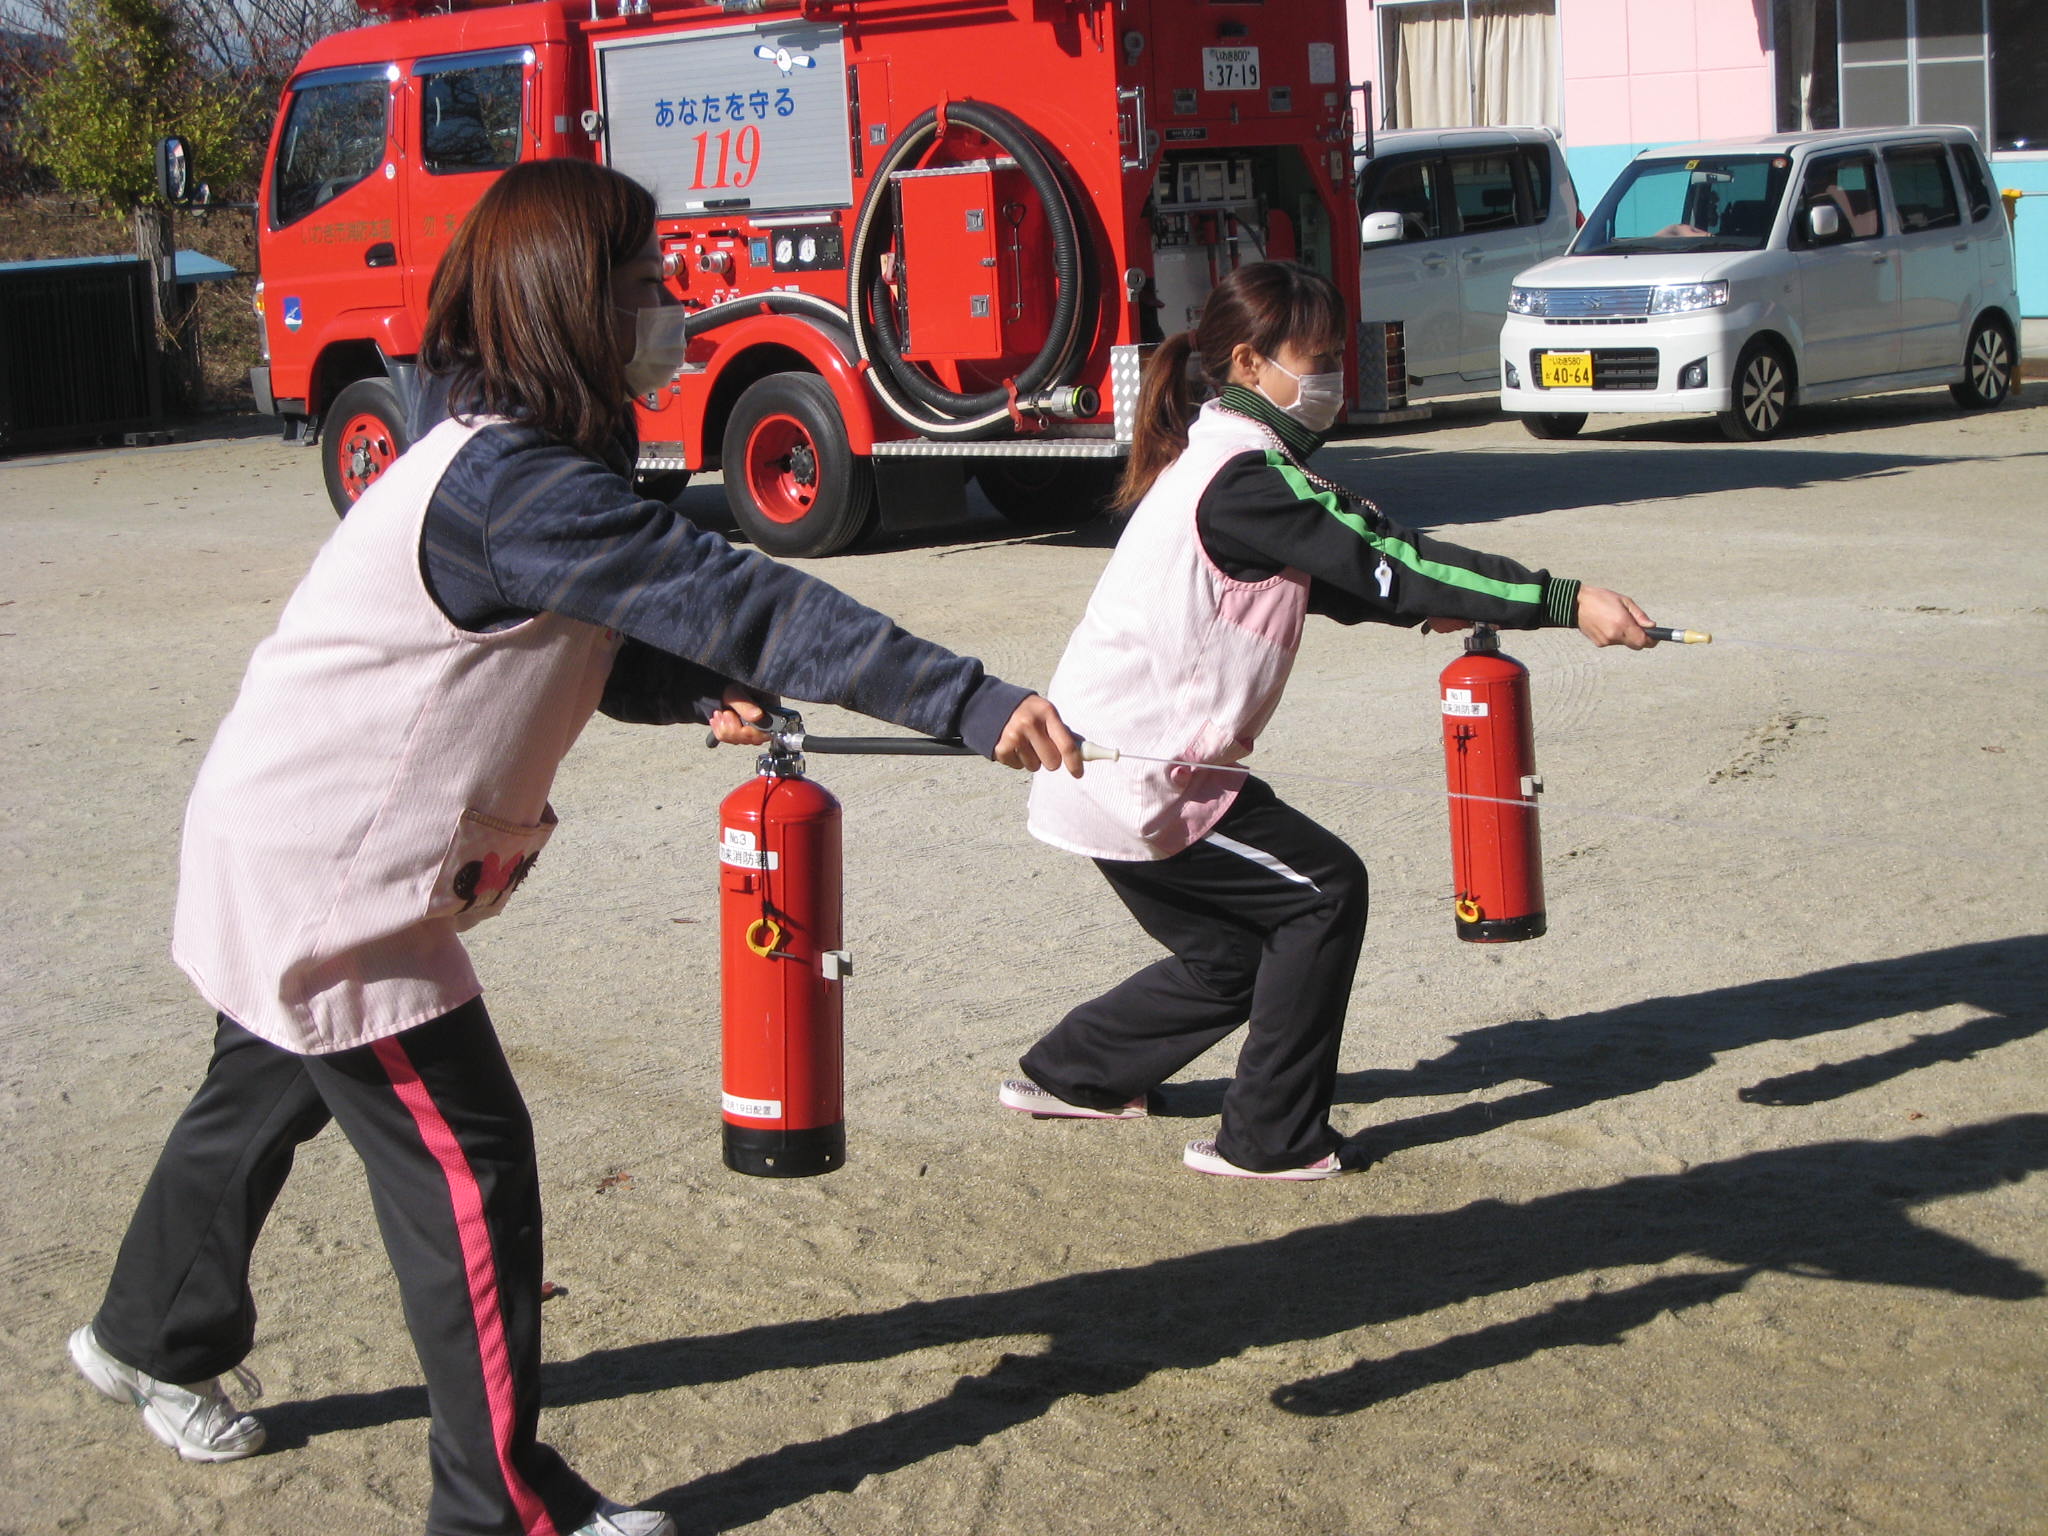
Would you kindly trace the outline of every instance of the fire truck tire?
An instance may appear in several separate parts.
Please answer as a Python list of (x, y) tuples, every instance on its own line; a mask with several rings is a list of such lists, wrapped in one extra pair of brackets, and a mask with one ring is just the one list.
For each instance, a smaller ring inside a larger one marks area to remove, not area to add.
[(326, 489), (337, 516), (343, 516), (379, 476), (410, 446), (396, 392), (388, 380), (375, 377), (356, 380), (338, 392), (326, 413), (322, 436), (322, 460)]
[(778, 556), (824, 556), (845, 548), (864, 532), (873, 503), (874, 487), (870, 462), (853, 452), (832, 390), (820, 377), (802, 373), (777, 373), (755, 380), (736, 401), (722, 439), (722, 459), (727, 501), (739, 528), (762, 550)]
[(974, 475), (986, 499), (1008, 522), (1027, 527), (1077, 527), (1105, 513), (1116, 489), (1123, 465), (1118, 460), (1029, 457), (1000, 457), (980, 460)]

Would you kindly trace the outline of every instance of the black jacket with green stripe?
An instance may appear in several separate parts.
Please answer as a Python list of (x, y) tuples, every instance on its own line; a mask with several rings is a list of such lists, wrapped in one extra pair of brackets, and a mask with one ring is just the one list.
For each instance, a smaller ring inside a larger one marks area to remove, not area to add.
[(1208, 556), (1232, 578), (1256, 582), (1291, 567), (1310, 577), (1309, 610), (1348, 624), (1366, 621), (1412, 626), (1430, 617), (1458, 618), (1519, 629), (1575, 626), (1578, 583), (1498, 556), (1468, 549), (1396, 524), (1369, 504), (1317, 486), (1295, 466), (1319, 441), (1256, 394), (1233, 387), (1225, 392), (1222, 404), (1271, 426), (1295, 451), (1294, 458), (1277, 450), (1246, 453), (1228, 463), (1210, 482), (1197, 508), (1197, 528)]

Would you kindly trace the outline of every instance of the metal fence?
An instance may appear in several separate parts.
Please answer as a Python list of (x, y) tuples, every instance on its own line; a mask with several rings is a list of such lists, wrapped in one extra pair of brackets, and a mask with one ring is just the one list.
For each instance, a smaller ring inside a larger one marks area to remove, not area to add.
[(150, 427), (163, 418), (163, 399), (158, 352), (151, 319), (150, 273), (140, 259), (102, 258), (76, 261), (43, 261), (0, 265), (0, 452), (59, 445)]

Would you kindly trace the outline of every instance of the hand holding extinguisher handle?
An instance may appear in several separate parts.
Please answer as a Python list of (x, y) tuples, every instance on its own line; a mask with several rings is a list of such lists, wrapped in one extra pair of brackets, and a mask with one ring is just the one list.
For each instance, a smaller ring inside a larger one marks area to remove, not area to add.
[[(748, 722), (756, 729), (773, 738), (779, 738), (802, 729), (801, 717), (795, 712), (770, 709), (765, 709), (759, 721)], [(706, 748), (715, 748), (721, 744), (715, 732), (707, 730), (704, 741)]]
[(1686, 644), (1707, 644), (1712, 642), (1712, 634), (1696, 630), (1659, 626), (1644, 626), (1644, 633), (1652, 639), (1662, 642), (1670, 642)]

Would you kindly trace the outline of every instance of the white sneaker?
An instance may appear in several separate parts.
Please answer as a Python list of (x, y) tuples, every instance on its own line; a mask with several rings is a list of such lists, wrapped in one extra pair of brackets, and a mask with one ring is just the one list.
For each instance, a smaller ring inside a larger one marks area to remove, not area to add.
[(601, 1497), (598, 1508), (589, 1521), (575, 1529), (569, 1536), (677, 1536), (677, 1528), (671, 1516), (656, 1510), (631, 1509)]
[(1297, 1168), (1267, 1171), (1250, 1170), (1231, 1163), (1219, 1155), (1214, 1140), (1197, 1140), (1187, 1144), (1183, 1156), (1184, 1165), (1201, 1173), (1238, 1178), (1294, 1181), (1317, 1180), (1338, 1176), (1348, 1171), (1335, 1151), (1314, 1162)]
[[(107, 1397), (139, 1406), (149, 1431), (188, 1462), (221, 1462), (244, 1458), (262, 1449), (266, 1431), (257, 1419), (239, 1412), (223, 1391), (218, 1378), (182, 1385), (163, 1382), (115, 1359), (101, 1347), (90, 1323), (75, 1331), (69, 1338), (69, 1355), (84, 1378)], [(239, 1368), (233, 1373), (249, 1396), (261, 1396), (261, 1387), (253, 1375)]]
[(1118, 1109), (1102, 1110), (1078, 1105), (1062, 1100), (1026, 1078), (1004, 1081), (999, 1090), (998, 1100), (1004, 1107), (1041, 1118), (1124, 1119), (1143, 1118), (1148, 1115), (1146, 1096), (1142, 1094)]

